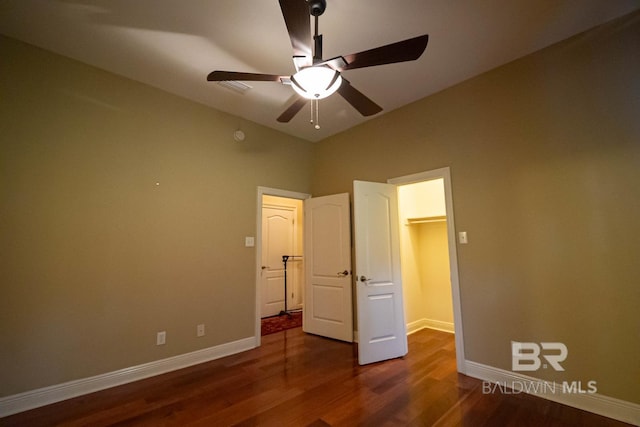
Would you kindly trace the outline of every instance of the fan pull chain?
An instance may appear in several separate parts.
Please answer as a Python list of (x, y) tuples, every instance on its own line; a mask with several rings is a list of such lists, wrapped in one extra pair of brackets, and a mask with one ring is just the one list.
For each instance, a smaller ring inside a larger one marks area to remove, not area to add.
[(314, 100), (312, 99), (310, 103), (311, 107), (310, 112), (311, 110), (310, 123), (313, 124), (314, 122)]
[(310, 122), (311, 124), (315, 124), (315, 129), (320, 129), (319, 120), (319, 114), (318, 99), (312, 99), (311, 102), (311, 115)]

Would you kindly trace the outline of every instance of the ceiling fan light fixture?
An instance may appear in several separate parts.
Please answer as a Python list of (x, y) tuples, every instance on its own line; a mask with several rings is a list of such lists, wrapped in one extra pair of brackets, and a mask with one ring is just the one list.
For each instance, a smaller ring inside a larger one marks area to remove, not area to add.
[(291, 77), (292, 88), (301, 96), (308, 99), (322, 99), (327, 97), (334, 93), (340, 86), (342, 82), (342, 78), (339, 72), (328, 67), (324, 66), (314, 66), (303, 68)]

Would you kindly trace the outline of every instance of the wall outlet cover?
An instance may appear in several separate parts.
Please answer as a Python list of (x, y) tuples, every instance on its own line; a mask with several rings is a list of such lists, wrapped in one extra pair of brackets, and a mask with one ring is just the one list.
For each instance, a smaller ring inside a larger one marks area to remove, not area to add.
[(157, 333), (156, 345), (164, 345), (166, 342), (166, 331), (162, 331)]

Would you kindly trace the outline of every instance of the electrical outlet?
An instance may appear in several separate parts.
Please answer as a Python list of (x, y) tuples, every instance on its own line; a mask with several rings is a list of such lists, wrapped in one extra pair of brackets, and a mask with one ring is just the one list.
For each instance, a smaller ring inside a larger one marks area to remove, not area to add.
[(205, 335), (205, 325), (203, 324), (198, 324), (197, 327), (197, 336), (200, 337)]
[(166, 342), (166, 331), (162, 331), (157, 333), (156, 345), (164, 345)]

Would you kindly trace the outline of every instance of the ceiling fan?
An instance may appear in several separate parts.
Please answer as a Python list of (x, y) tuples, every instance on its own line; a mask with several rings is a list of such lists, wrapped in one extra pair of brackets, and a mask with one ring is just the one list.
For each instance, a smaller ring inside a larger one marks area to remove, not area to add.
[[(292, 86), (299, 96), (276, 120), (280, 122), (289, 122), (311, 99), (312, 121), (319, 130), (317, 100), (328, 97), (336, 91), (359, 112), (364, 116), (370, 116), (382, 111), (381, 107), (351, 85), (340, 73), (346, 70), (416, 60), (423, 54), (428, 42), (428, 35), (424, 35), (353, 54), (340, 56), (327, 60), (322, 59), (322, 35), (318, 35), (318, 17), (323, 14), (326, 8), (326, 0), (279, 0), (281, 9), (293, 48), (293, 61), (297, 73), (290, 76), (267, 74), (226, 71), (213, 71), (207, 77), (207, 81), (273, 81)], [(310, 15), (315, 18), (315, 30), (313, 38), (313, 52), (311, 45)]]

